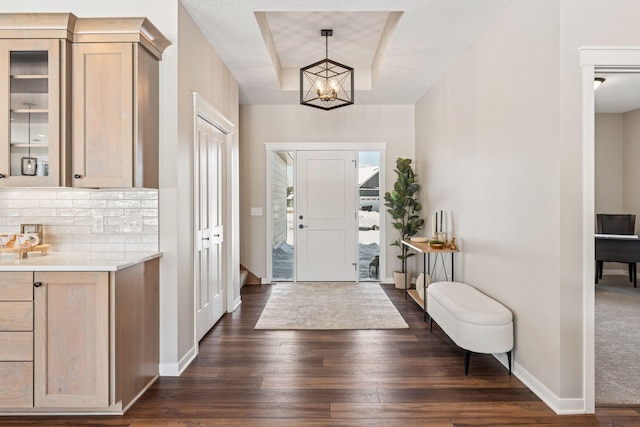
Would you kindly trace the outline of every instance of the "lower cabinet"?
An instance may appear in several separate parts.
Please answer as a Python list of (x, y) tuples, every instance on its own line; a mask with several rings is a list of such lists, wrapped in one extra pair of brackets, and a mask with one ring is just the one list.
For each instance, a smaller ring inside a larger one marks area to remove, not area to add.
[(0, 410), (5, 407), (28, 408), (33, 406), (33, 290), (32, 273), (24, 272), (8, 272), (0, 274)]
[(35, 407), (108, 407), (109, 400), (109, 272), (36, 272), (34, 276), (35, 320), (35, 342), (34, 393)]
[(158, 378), (159, 358), (159, 260), (154, 259), (113, 272), (0, 272), (0, 415), (15, 412), (51, 413), (71, 411), (75, 413), (122, 413)]

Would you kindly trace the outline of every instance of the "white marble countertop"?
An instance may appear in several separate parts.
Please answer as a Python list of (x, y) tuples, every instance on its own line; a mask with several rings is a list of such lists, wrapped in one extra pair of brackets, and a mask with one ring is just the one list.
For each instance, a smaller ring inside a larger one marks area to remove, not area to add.
[(50, 252), (44, 256), (39, 253), (30, 253), (27, 258), (16, 259), (13, 254), (3, 254), (0, 258), (0, 271), (117, 271), (142, 262), (157, 258), (162, 256), (162, 252), (156, 252), (141, 254), (136, 254), (121, 260), (107, 260), (95, 259), (95, 253), (92, 260), (91, 254), (83, 253), (61, 252)]

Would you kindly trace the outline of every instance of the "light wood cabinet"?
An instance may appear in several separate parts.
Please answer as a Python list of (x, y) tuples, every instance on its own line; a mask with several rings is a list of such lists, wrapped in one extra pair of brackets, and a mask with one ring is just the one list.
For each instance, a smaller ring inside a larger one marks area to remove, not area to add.
[(124, 19), (80, 19), (74, 30), (72, 83), (73, 81), (73, 187), (139, 187), (158, 188), (159, 134), (158, 130), (159, 112), (159, 61), (163, 50), (170, 44), (148, 20), (136, 18)]
[(70, 14), (0, 14), (0, 134), (0, 187), (34, 186), (115, 187), (158, 188), (159, 132), (159, 61), (164, 50), (171, 43), (145, 18), (78, 18)]
[(29, 408), (33, 406), (33, 362), (0, 362), (0, 376), (2, 383), (2, 391), (0, 394), (0, 409), (6, 407), (25, 408)]
[(40, 407), (107, 407), (109, 403), (109, 283), (108, 272), (36, 272), (34, 276), (35, 284), (35, 347), (34, 388), (35, 406)]
[(74, 125), (73, 138), (73, 164), (74, 178), (73, 185), (79, 187), (133, 187), (133, 103), (132, 99), (133, 77), (133, 45), (113, 43), (74, 44), (73, 57), (73, 120)]
[(33, 406), (33, 297), (32, 274), (27, 272), (1, 272), (0, 277), (0, 408), (9, 407), (28, 408)]
[(32, 17), (22, 14), (0, 14), (0, 104), (0, 130), (2, 134), (0, 141), (0, 187), (55, 186), (65, 185), (68, 165), (70, 136), (68, 130), (70, 116), (67, 112), (69, 91), (68, 87), (70, 34), (68, 30), (76, 22), (72, 14), (48, 14), (43, 17)]
[(115, 271), (87, 272), (0, 272), (0, 415), (18, 412), (57, 413), (71, 410), (77, 412), (123, 413), (159, 376), (159, 259), (155, 258)]

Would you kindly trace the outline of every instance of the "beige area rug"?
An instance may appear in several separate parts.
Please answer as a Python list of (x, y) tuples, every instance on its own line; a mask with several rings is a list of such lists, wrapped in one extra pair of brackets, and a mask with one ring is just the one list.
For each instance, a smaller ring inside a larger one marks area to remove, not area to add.
[(640, 338), (640, 287), (635, 289), (625, 276), (612, 276), (604, 277), (596, 287), (595, 312), (595, 379), (596, 386), (595, 395), (596, 404), (616, 404), (635, 405), (640, 404)]
[(254, 329), (289, 330), (328, 330), (351, 329), (404, 329), (409, 327), (380, 286), (376, 283), (304, 283), (276, 284)]

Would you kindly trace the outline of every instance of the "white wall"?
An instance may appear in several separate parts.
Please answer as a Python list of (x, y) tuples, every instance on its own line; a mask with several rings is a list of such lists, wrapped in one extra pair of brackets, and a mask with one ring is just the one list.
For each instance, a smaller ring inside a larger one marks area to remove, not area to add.
[[(238, 188), (237, 182), (239, 103), (239, 93), (237, 83), (212, 47), (181, 4), (178, 9), (179, 36), (178, 45), (178, 138), (172, 142), (170, 152), (173, 156), (167, 158), (166, 170), (170, 171), (172, 182), (170, 186), (171, 191), (177, 190), (168, 201), (161, 213), (161, 225), (165, 225), (177, 234), (176, 245), (169, 249), (177, 264), (170, 265), (165, 273), (173, 275), (171, 279), (177, 284), (176, 300), (177, 306), (177, 348), (178, 362), (185, 354), (190, 354), (196, 344), (194, 337), (193, 238), (193, 139), (194, 125), (192, 92), (197, 92), (224, 116), (229, 121), (237, 127), (231, 145), (225, 144), (226, 157), (235, 163), (235, 167), (227, 169), (226, 177), (228, 187)], [(232, 293), (228, 300), (239, 301), (239, 264), (236, 271), (227, 271), (228, 291)], [(236, 219), (226, 217), (225, 245), (233, 245), (238, 232)], [(229, 203), (237, 203), (237, 191), (230, 191), (232, 199), (226, 201), (224, 211)], [(239, 249), (234, 247), (233, 251), (239, 254)]]
[(623, 192), (623, 119), (623, 114), (595, 114), (595, 213), (624, 213)]
[(514, 0), (499, 19), (423, 98), (416, 107), (416, 155), (419, 171), (428, 184), (424, 202), (451, 206), (461, 249), (460, 277), (507, 305), (515, 315), (515, 372), (556, 410), (569, 412), (584, 409), (583, 358), (583, 290), (592, 285), (592, 278), (582, 277), (582, 72), (579, 59), (579, 47), (598, 45), (640, 45), (640, 36), (635, 18), (640, 12), (640, 4), (631, 0), (602, 1), (598, 0)]
[(624, 213), (636, 214), (636, 233), (640, 228), (640, 167), (637, 166), (640, 164), (640, 110), (636, 110), (628, 112), (623, 115), (623, 128), (624, 152), (623, 156), (624, 184), (624, 201), (623, 205)]
[[(240, 179), (241, 263), (259, 277), (266, 277), (267, 272), (266, 259), (266, 216), (250, 216), (250, 207), (262, 207), (266, 213), (266, 161), (265, 142), (386, 142), (386, 190), (392, 188), (395, 175), (393, 171), (397, 157), (414, 158), (414, 107), (405, 105), (372, 106), (356, 104), (331, 111), (325, 111), (298, 105), (277, 105), (241, 106), (240, 128), (241, 132), (240, 157), (243, 172)], [(396, 258), (397, 248), (386, 245), (387, 275), (400, 265)], [(389, 243), (398, 237), (389, 224), (386, 238)]]
[[(600, 213), (611, 214), (626, 213), (623, 194), (626, 183), (624, 179), (624, 151), (623, 146), (624, 124), (624, 114), (595, 114), (595, 214)], [(605, 274), (627, 274), (627, 265), (619, 263), (604, 263)]]
[(640, 219), (640, 186), (636, 183), (640, 182), (640, 170), (637, 166), (640, 161), (640, 109), (621, 114), (595, 114), (595, 186), (596, 190), (595, 199), (595, 213), (625, 213), (636, 214)]
[(470, 50), (440, 80), (416, 106), (416, 155), (418, 171), (426, 185), (422, 202), (427, 206), (449, 206), (452, 211), (456, 240), (460, 248), (458, 277), (499, 300), (515, 313), (515, 366), (527, 370), (541, 382), (556, 392), (559, 387), (558, 347), (559, 343), (559, 267), (560, 249), (558, 244), (559, 216), (559, 175), (560, 163), (557, 153), (559, 125), (558, 120), (558, 15), (554, 0), (530, 2), (516, 0)]
[(586, 46), (640, 46), (640, 36), (636, 19), (640, 12), (640, 3), (634, 0), (558, 0), (561, 20), (560, 43), (560, 89), (559, 93), (561, 130), (559, 144), (562, 162), (561, 189), (561, 234), (560, 245), (562, 254), (561, 289), (561, 342), (560, 353), (562, 369), (560, 396), (581, 396), (582, 365), (575, 362), (582, 358), (580, 333), (582, 329), (582, 295), (585, 290), (593, 292), (592, 277), (580, 277), (583, 269), (581, 255), (583, 246), (581, 217), (583, 188), (582, 181), (582, 72), (579, 62), (579, 48)]

